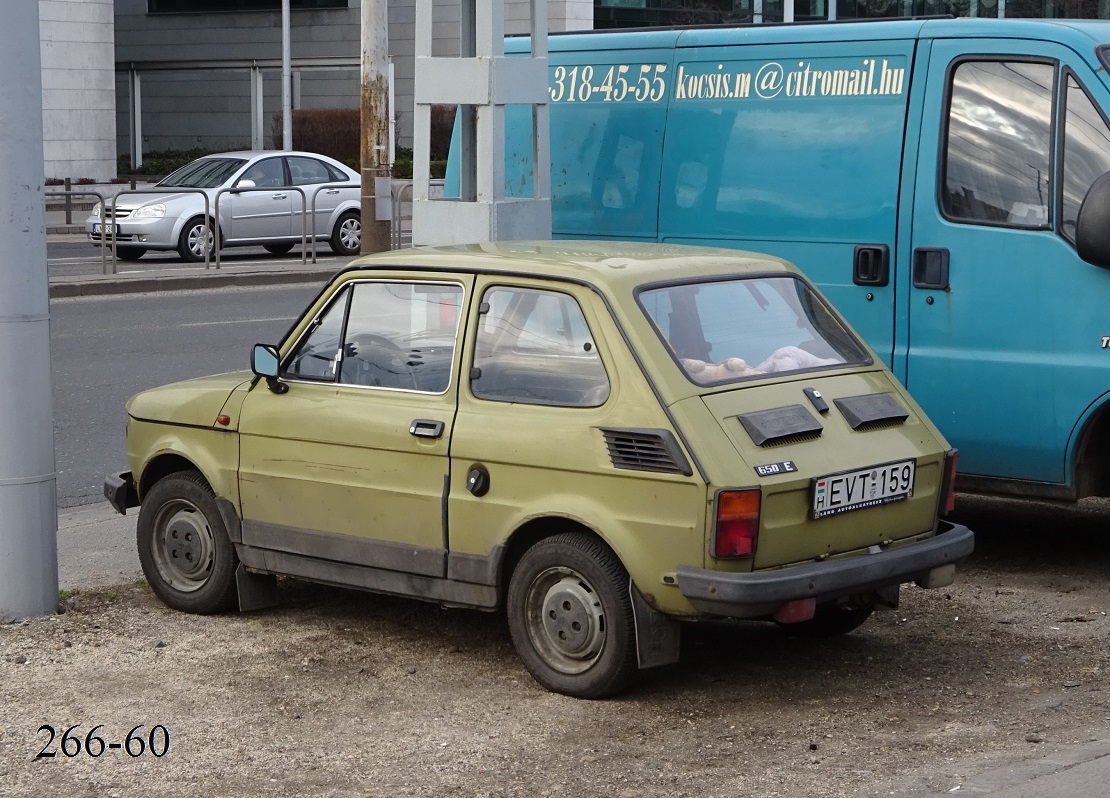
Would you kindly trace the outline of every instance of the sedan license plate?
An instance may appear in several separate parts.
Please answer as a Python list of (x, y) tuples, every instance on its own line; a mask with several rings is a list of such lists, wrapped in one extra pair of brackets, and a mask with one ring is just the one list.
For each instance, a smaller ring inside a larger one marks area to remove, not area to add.
[[(99, 234), (104, 232), (106, 226), (102, 224), (97, 223), (93, 223), (92, 228), (92, 232), (95, 234)], [(119, 228), (118, 224), (113, 226), (109, 226), (115, 228), (108, 235), (119, 235)]]
[(812, 513), (815, 519), (863, 508), (880, 505), (909, 498), (913, 493), (915, 477), (915, 461), (911, 459), (835, 474), (818, 477), (813, 480)]

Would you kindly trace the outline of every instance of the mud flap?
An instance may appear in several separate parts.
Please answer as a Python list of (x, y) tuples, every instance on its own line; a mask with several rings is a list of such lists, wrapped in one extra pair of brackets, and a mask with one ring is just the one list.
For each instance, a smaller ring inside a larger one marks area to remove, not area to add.
[(235, 576), (240, 611), (245, 612), (268, 608), (278, 604), (276, 585), (276, 576), (272, 574), (261, 574), (248, 571), (241, 562), (237, 568)]
[(630, 580), (629, 587), (635, 623), (638, 666), (641, 670), (675, 663), (679, 660), (681, 627), (678, 622), (651, 607), (635, 585)]

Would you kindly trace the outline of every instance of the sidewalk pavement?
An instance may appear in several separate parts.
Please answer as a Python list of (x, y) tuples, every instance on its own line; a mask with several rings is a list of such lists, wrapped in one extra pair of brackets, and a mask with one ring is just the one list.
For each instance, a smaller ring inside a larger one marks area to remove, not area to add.
[[(62, 273), (63, 269), (48, 269), (50, 299), (84, 296), (199, 289), (235, 286), (250, 286), (301, 283), (323, 283), (337, 272), (335, 261), (313, 264), (310, 254), (304, 264), (294, 256), (277, 260), (268, 258), (246, 261), (237, 258), (223, 261), (217, 270), (214, 260), (206, 270), (204, 263), (194, 264), (162, 258), (145, 258), (140, 261), (117, 262), (117, 274), (103, 274), (99, 250), (90, 245), (88, 267), (77, 273)], [(65, 225), (63, 211), (46, 210), (46, 230), (49, 241), (86, 242), (83, 224)], [(326, 244), (317, 243), (317, 254), (330, 254)], [(107, 254), (107, 268), (111, 269), (111, 250)], [(85, 214), (75, 212), (73, 218), (83, 220)]]

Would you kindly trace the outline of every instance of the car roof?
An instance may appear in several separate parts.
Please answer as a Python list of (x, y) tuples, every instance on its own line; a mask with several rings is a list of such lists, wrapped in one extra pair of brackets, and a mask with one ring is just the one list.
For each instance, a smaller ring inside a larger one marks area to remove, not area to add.
[(766, 255), (738, 250), (680, 245), (607, 241), (564, 240), (495, 242), (416, 248), (375, 254), (352, 261), (348, 271), (407, 269), (532, 276), (536, 278), (566, 280), (623, 289), (651, 283), (745, 274), (779, 273), (797, 275), (799, 271), (784, 260)]
[(318, 153), (303, 151), (267, 150), (243, 150), (218, 153), (213, 153), (203, 156), (199, 159), (235, 158), (250, 159), (263, 156), (285, 155), (290, 156), (303, 156), (323, 159), (328, 161), (335, 160)]

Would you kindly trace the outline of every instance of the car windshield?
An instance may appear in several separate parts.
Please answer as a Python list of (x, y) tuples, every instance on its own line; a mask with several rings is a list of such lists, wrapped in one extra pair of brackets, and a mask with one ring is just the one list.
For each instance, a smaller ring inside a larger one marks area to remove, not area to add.
[(158, 187), (209, 188), (214, 188), (223, 184), (241, 167), (247, 162), (243, 159), (237, 158), (206, 158), (192, 162), (172, 173), (157, 184)]
[(791, 276), (766, 276), (674, 285), (640, 290), (638, 301), (689, 380), (699, 385), (718, 384), (773, 374), (868, 363), (872, 360), (864, 347), (806, 282)]

